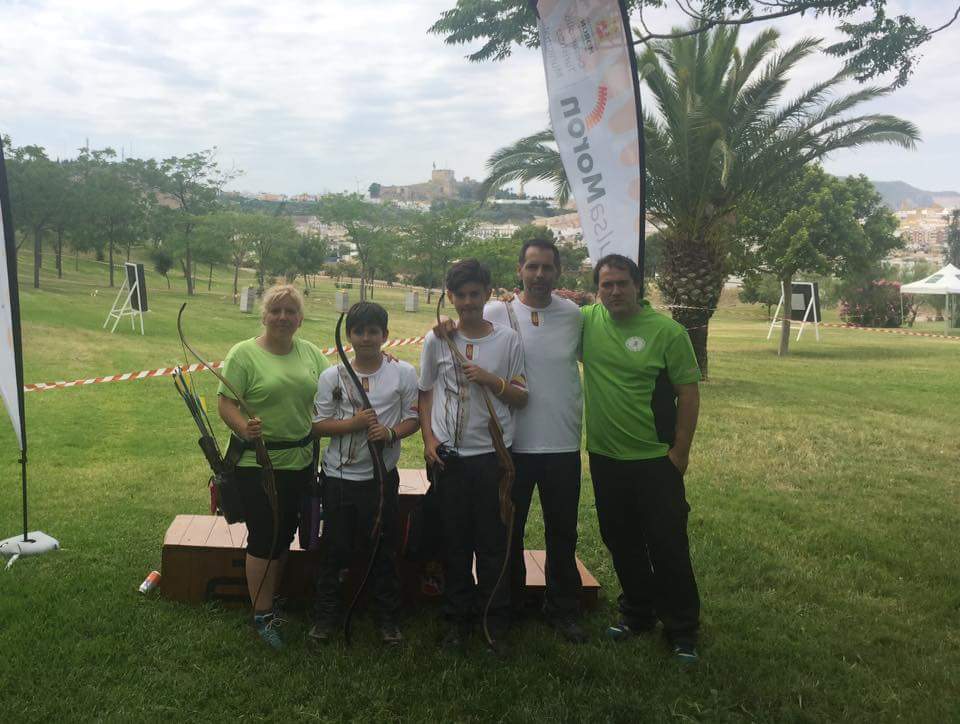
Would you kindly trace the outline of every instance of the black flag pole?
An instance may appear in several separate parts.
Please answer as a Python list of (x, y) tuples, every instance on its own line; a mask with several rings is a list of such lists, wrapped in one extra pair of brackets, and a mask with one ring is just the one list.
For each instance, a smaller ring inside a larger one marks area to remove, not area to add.
[[(645, 152), (643, 113), (639, 82), (636, 48), (633, 42), (629, 14), (624, 0), (618, 1), (625, 38), (627, 45), (636, 102), (639, 153), (640, 181), (638, 257), (637, 263), (641, 274), (641, 283), (644, 276), (646, 197)], [(640, 291), (642, 296), (645, 287), (642, 282)]]
[[(0, 541), (0, 555), (12, 555), (8, 567), (21, 555), (36, 554), (59, 548), (58, 541), (39, 531), (29, 532), (27, 486), (27, 435), (25, 421), (24, 386), (21, 322), (17, 268), (17, 253), (2, 141), (0, 143), (0, 211), (7, 277), (7, 292), (9, 296), (12, 351), (14, 360), (16, 391), (16, 405), (18, 413), (22, 496), (22, 534)], [(7, 399), (7, 404), (12, 404), (12, 400)], [(0, 353), (4, 352), (0, 344)]]

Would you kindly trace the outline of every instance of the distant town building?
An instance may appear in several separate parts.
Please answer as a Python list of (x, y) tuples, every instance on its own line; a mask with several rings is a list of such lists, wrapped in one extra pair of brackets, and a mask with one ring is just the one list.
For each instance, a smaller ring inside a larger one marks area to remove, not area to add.
[(476, 227), (472, 233), (473, 236), (480, 239), (488, 239), (502, 237), (509, 237), (520, 228), (519, 225), (511, 223), (495, 224), (482, 224)]
[(345, 228), (337, 224), (331, 224), (321, 221), (317, 216), (311, 215), (293, 215), (291, 219), (297, 231), (304, 236), (314, 234), (338, 242), (346, 239), (347, 233)]
[(578, 245), (582, 244), (582, 230), (578, 213), (574, 212), (550, 217), (535, 217), (532, 223), (534, 225), (543, 226), (551, 230), (559, 241), (573, 243)]

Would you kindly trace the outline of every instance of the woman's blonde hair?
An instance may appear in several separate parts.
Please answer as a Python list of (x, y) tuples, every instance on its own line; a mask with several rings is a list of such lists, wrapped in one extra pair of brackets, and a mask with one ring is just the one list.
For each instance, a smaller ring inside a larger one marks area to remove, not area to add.
[(275, 303), (288, 299), (293, 301), (296, 305), (301, 315), (304, 316), (305, 310), (305, 302), (302, 293), (294, 286), (290, 284), (278, 284), (271, 287), (264, 292), (261, 303), (261, 316), (264, 320), (267, 312)]

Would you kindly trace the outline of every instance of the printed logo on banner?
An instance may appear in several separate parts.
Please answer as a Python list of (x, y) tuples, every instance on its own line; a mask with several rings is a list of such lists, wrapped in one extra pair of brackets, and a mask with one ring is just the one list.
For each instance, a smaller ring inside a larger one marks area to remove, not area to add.
[(591, 129), (598, 124), (601, 120), (606, 107), (608, 92), (607, 86), (603, 85), (598, 87), (597, 100), (594, 108), (586, 118), (587, 129)]

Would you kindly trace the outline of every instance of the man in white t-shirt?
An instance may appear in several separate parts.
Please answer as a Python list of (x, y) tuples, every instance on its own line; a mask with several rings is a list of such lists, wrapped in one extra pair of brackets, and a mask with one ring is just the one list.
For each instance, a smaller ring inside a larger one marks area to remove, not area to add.
[(516, 617), (524, 615), (525, 574), (523, 537), (534, 488), (538, 487), (544, 522), (546, 549), (546, 589), (543, 610), (549, 623), (570, 642), (583, 643), (587, 637), (578, 622), (581, 581), (575, 556), (581, 471), (580, 445), (581, 441), (582, 397), (578, 358), (582, 319), (578, 305), (552, 293), (561, 272), (560, 254), (555, 244), (544, 237), (526, 241), (520, 250), (518, 272), (524, 288), (511, 302), (488, 302), (483, 316), (495, 324), (513, 328), (521, 338), (528, 377), (528, 405), (516, 413), (513, 454), (517, 472), (512, 494), (516, 508), (512, 557), (512, 606)]
[[(462, 650), (474, 622), (489, 601), (488, 628), (494, 652), (503, 653), (503, 637), (509, 622), (509, 592), (505, 581), (496, 586), (506, 562), (506, 529), (500, 517), (498, 460), (489, 427), (490, 414), (484, 400), (484, 389), (489, 398), (506, 446), (511, 447), (514, 434), (513, 410), (523, 408), (527, 399), (522, 348), (518, 336), (508, 327), (495, 325), (483, 319), (483, 308), (491, 293), (489, 271), (473, 258), (452, 265), (446, 276), (447, 296), (459, 315), (459, 328), (449, 339), (466, 361), (462, 365), (446, 341), (429, 332), (425, 339), (421, 358), (419, 407), (425, 457), (439, 495), (444, 534), (445, 614), (449, 626), (442, 645), (450, 650)], [(473, 578), (474, 556), (476, 560), (476, 586)]]
[(346, 332), (356, 354), (352, 364), (373, 409), (365, 409), (360, 393), (342, 363), (324, 370), (318, 381), (313, 429), (315, 434), (332, 438), (322, 458), (324, 523), (323, 536), (325, 547), (317, 580), (314, 624), (308, 636), (318, 643), (329, 641), (343, 614), (339, 572), (351, 564), (358, 545), (370, 544), (380, 495), (367, 442), (383, 442), (383, 461), (386, 474), (381, 522), (382, 541), (371, 571), (372, 593), (383, 643), (395, 645), (402, 641), (396, 618), (400, 605), (400, 584), (396, 568), (400, 439), (415, 433), (419, 426), (417, 405), (418, 391), (416, 371), (408, 362), (388, 362), (380, 350), (388, 335), (388, 314), (382, 306), (367, 301), (353, 305), (346, 316)]

